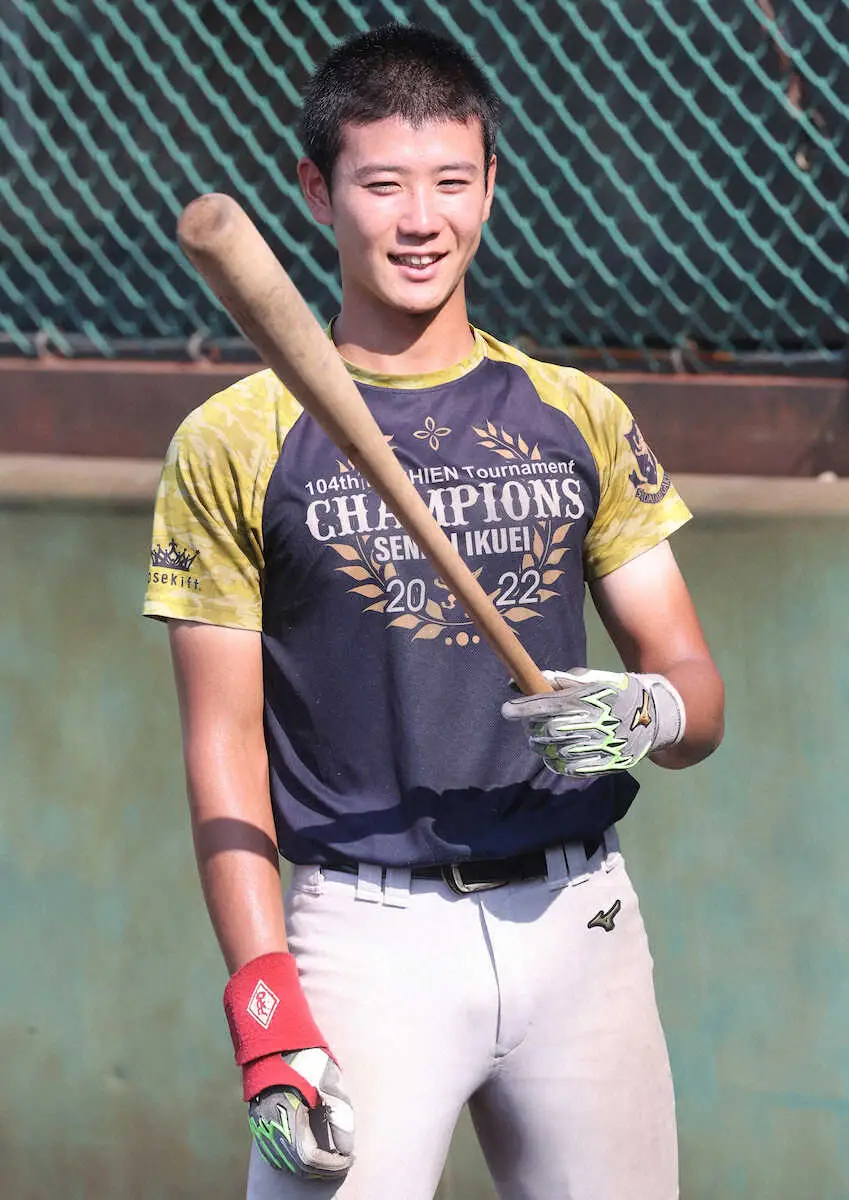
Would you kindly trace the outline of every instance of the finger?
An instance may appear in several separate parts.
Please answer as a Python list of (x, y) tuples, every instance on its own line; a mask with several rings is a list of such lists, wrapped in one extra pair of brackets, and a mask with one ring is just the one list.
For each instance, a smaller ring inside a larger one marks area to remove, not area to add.
[(522, 720), (545, 719), (566, 714), (575, 708), (587, 689), (584, 685), (572, 684), (565, 688), (556, 692), (506, 700), (501, 707), (501, 715), (509, 720)]
[(547, 769), (558, 775), (566, 776), (572, 778), (582, 778), (588, 775), (596, 775), (600, 773), (600, 765), (587, 755), (579, 758), (565, 758), (557, 754), (543, 756), (543, 761)]
[(586, 740), (567, 742), (560, 740), (556, 741), (548, 740), (537, 740), (530, 743), (534, 752), (547, 758), (560, 758), (564, 760), (576, 760), (582, 756), (594, 756), (598, 754), (598, 744)]
[[(331, 1058), (327, 1056), (318, 1084), (318, 1093), (323, 1106), (322, 1110), (326, 1116), (326, 1136), (330, 1148), (344, 1154), (351, 1154), (353, 1150), (354, 1130), (354, 1112), (349, 1098), (344, 1090), (341, 1073), (338, 1064)], [(321, 1138), (317, 1138), (319, 1145), (323, 1145)]]
[(532, 722), (528, 728), (529, 741), (546, 743), (551, 742), (571, 743), (576, 740), (580, 741), (589, 740), (596, 742), (602, 738), (602, 733), (595, 718), (589, 714), (582, 712), (566, 718), (553, 718), (543, 722)]
[(322, 1094), (322, 1098), (325, 1102), (330, 1136), (334, 1147), (339, 1153), (349, 1155), (353, 1153), (354, 1139), (354, 1120), (352, 1106), (346, 1097)]
[(599, 736), (598, 721), (597, 715), (581, 708), (571, 713), (530, 723), (528, 729), (529, 736), (554, 741), (582, 737)]
[[(337, 1173), (346, 1170), (350, 1163), (340, 1162), (340, 1157), (332, 1152), (332, 1140), (326, 1135), (324, 1150), (332, 1156), (325, 1161), (317, 1151), (316, 1133), (311, 1124), (313, 1111), (295, 1088), (284, 1087), (266, 1093), (250, 1103), (249, 1126), (261, 1157), (274, 1169), (288, 1171), (300, 1176), (323, 1173), (330, 1167)], [(325, 1106), (316, 1106), (323, 1114)], [(315, 1129), (320, 1129), (320, 1117)]]
[(288, 1119), (284, 1111), (281, 1118), (278, 1110), (278, 1120), (273, 1119), (267, 1112), (262, 1115), (250, 1115), (249, 1126), (259, 1154), (268, 1165), (277, 1170), (287, 1170), (294, 1173), (298, 1173), (299, 1165), (296, 1154), (290, 1142)]
[[(332, 1140), (329, 1135), (327, 1105), (319, 1105), (310, 1110), (306, 1105), (300, 1105), (294, 1115), (294, 1138), (299, 1157), (307, 1171), (313, 1174), (337, 1176), (349, 1170), (352, 1160), (351, 1155), (340, 1153), (334, 1149), (326, 1148)], [(319, 1139), (326, 1144), (319, 1144)]]

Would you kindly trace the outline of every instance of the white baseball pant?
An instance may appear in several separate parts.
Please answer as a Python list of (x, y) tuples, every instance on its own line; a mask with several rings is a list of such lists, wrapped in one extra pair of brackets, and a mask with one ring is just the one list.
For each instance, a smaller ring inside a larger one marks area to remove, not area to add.
[(654, 994), (652, 962), (637, 899), (611, 830), (589, 863), (582, 846), (570, 844), (547, 851), (548, 877), (458, 897), (441, 881), (412, 880), (408, 871), (361, 866), (359, 876), (296, 866), (286, 898), (288, 936), (313, 1013), (339, 1062), (355, 1112), (355, 1163), (342, 1185), (297, 1180), (271, 1168), (252, 1149), (247, 1200), (433, 1200), (457, 1120), (466, 1101), (499, 1196), (506, 1200), (675, 1200), (678, 1196), (676, 1128), (671, 1073)]

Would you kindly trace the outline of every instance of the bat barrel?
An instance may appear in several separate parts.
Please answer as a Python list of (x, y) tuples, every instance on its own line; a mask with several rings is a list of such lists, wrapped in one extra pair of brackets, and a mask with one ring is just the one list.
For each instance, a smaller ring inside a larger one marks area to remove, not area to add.
[(329, 437), (364, 475), (430, 561), (503, 663), (520, 689), (527, 694), (551, 690), (544, 677), (440, 527), (389, 446), (335, 348), (268, 245), (239, 204), (229, 196), (212, 192), (190, 202), (178, 221), (178, 240), (184, 252), (267, 363), (307, 412), (321, 425)]

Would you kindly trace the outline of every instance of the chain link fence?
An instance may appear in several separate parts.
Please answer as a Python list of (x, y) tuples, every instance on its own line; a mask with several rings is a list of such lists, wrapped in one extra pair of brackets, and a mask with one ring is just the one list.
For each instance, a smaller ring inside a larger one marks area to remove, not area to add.
[(250, 210), (318, 314), (331, 316), (340, 303), (332, 241), (309, 218), (295, 185), (298, 95), (314, 65), (338, 39), (389, 19), (418, 21), (453, 35), (482, 62), (504, 106), (497, 205), (469, 283), (475, 323), (557, 357), (655, 369), (846, 370), (849, 324), (847, 253), (849, 222), (849, 6), (846, 0), (487, 0), (361, 3), (324, 0), (0, 0), (0, 353), (166, 357), (244, 357), (246, 346), (176, 248), (174, 229), (179, 212), (198, 192), (228, 190)]

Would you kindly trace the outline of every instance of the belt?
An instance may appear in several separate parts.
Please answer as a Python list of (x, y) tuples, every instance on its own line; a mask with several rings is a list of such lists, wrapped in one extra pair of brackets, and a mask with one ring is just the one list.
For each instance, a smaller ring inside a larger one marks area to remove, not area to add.
[[(546, 877), (549, 872), (545, 850), (537, 850), (502, 859), (480, 860), (469, 860), (457, 863), (439, 865), (415, 866), (410, 868), (411, 879), (442, 880), (455, 894), (462, 895), (501, 887), (511, 883)], [(351, 874), (358, 874), (359, 867), (356, 862), (328, 863), (325, 869)], [(602, 837), (583, 841), (585, 857), (589, 860), (603, 843)]]

